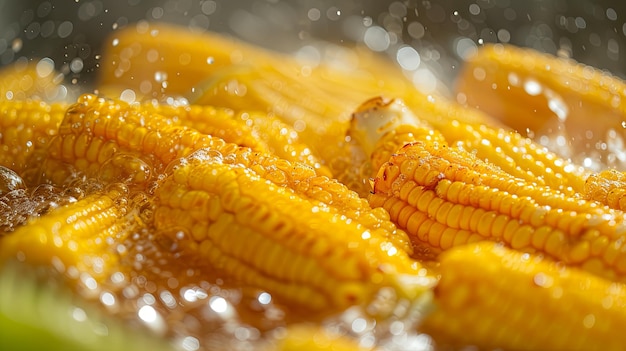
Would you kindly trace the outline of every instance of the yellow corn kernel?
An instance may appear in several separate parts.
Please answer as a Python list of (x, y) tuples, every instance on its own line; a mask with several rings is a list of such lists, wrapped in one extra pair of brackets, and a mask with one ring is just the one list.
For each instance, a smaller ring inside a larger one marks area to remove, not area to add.
[(587, 199), (598, 201), (612, 208), (622, 210), (626, 210), (626, 176), (625, 174), (614, 169), (608, 169), (597, 173), (591, 174), (586, 180), (584, 188), (584, 194)]
[(286, 160), (302, 162), (316, 169), (321, 173), (330, 176), (330, 172), (312, 152), (310, 148), (299, 140), (298, 134), (293, 128), (271, 114), (266, 113), (245, 111), (236, 113), (230, 109), (196, 105), (186, 106), (175, 106), (150, 103), (141, 105), (142, 112), (155, 113), (171, 119), (173, 124), (179, 124), (193, 129), (199, 132), (223, 139), (227, 142), (252, 148), (259, 151), (272, 153)]
[(358, 341), (347, 335), (331, 331), (327, 328), (314, 325), (302, 324), (297, 324), (288, 327), (284, 334), (271, 339), (267, 346), (261, 349), (264, 351), (298, 351), (302, 350), (319, 351), (374, 351), (374, 348), (361, 346)]
[(480, 158), (496, 165), (509, 174), (527, 181), (549, 186), (570, 194), (583, 191), (585, 177), (589, 174), (586, 170), (555, 154), (544, 147), (534, 142), (530, 138), (524, 137), (520, 134), (509, 130), (494, 128), (484, 125), (474, 126), (456, 121), (452, 121), (442, 132), (449, 143), (465, 149), (476, 154)]
[(121, 101), (99, 98), (93, 95), (83, 95), (73, 104), (68, 109), (65, 117), (58, 128), (58, 134), (52, 139), (46, 159), (41, 168), (41, 172), (44, 178), (57, 184), (62, 184), (72, 179), (76, 172), (82, 173), (90, 177), (98, 177), (107, 182), (128, 182), (144, 187), (156, 174), (161, 173), (170, 162), (203, 147), (215, 147), (227, 145), (222, 139), (212, 137), (189, 128), (172, 123), (169, 118), (144, 110), (140, 106), (130, 105)]
[(626, 322), (626, 286), (603, 279), (575, 268), (565, 267), (548, 259), (511, 250), (496, 244), (484, 242), (455, 248), (440, 255), (441, 280), (435, 290), (435, 311), (424, 319), (423, 330), (433, 335), (437, 344), (444, 347), (450, 343), (454, 346), (473, 345), (480, 349), (616, 350), (620, 350), (626, 341), (625, 337), (615, 337), (616, 327)]
[[(545, 145), (565, 158), (575, 157), (574, 161), (581, 163), (584, 158), (594, 160), (596, 169), (608, 166), (623, 169), (626, 165), (620, 158), (610, 155), (621, 152), (618, 145), (625, 135), (621, 124), (626, 111), (619, 101), (624, 99), (626, 83), (604, 71), (566, 59), (544, 54), (531, 49), (517, 48), (511, 45), (494, 44), (484, 46), (466, 62), (457, 83), (457, 96), (461, 95), (468, 106), (476, 107), (494, 116), (523, 135), (550, 140)], [(608, 147), (600, 149), (595, 147), (604, 142)]]
[[(449, 106), (449, 112), (442, 111), (442, 117), (430, 115), (426, 105), (422, 110), (406, 107), (400, 99), (388, 100), (376, 98), (366, 102), (355, 112), (349, 132), (365, 155), (370, 158), (371, 168), (375, 174), (383, 163), (394, 153), (406, 144), (418, 141), (442, 146), (453, 145), (458, 148), (462, 148), (513, 176), (540, 185), (547, 185), (566, 194), (572, 194), (583, 191), (584, 183), (587, 172), (581, 167), (576, 166), (550, 152), (541, 146), (515, 132), (491, 127), (471, 121), (452, 119), (448, 116), (457, 116), (452, 112), (455, 107)], [(469, 108), (467, 113), (471, 115)]]
[(21, 61), (6, 66), (0, 69), (0, 100), (20, 100), (35, 99), (47, 101), (53, 100), (59, 98), (58, 83), (62, 80), (63, 76), (57, 76), (58, 72), (54, 71), (53, 63), (42, 62), (38, 63), (31, 61), (25, 62)]
[(23, 101), (12, 101), (0, 100), (0, 165), (11, 169), (23, 176), (28, 183), (33, 183), (31, 177), (27, 174), (37, 165), (41, 162), (40, 152), (45, 152), (57, 130), (63, 118), (66, 106), (62, 104), (47, 104), (40, 101), (31, 100)]
[[(377, 290), (386, 286), (395, 288), (400, 297), (414, 298), (425, 290), (428, 279), (416, 279), (417, 283), (403, 282), (412, 274), (417, 274), (420, 266), (409, 258), (406, 252), (387, 239), (384, 232), (367, 229), (356, 216), (349, 216), (332, 202), (325, 202), (311, 198), (305, 193), (269, 182), (263, 176), (226, 155), (221, 155), (213, 150), (194, 154), (178, 165), (156, 190), (156, 203), (154, 225), (158, 232), (172, 232), (171, 228), (182, 226), (183, 230), (194, 231), (193, 237), (187, 234), (180, 244), (190, 258), (245, 283), (264, 288), (289, 303), (314, 310), (335, 310), (372, 301)], [(187, 206), (197, 214), (181, 219), (181, 214)], [(208, 221), (208, 213), (218, 213)]]
[[(401, 228), (406, 230), (414, 244), (431, 246), (435, 252), (447, 249), (451, 241), (455, 246), (468, 243), (478, 239), (501, 242), (515, 249), (528, 252), (540, 252), (573, 266), (585, 267), (585, 263), (596, 258), (605, 257), (604, 261), (600, 275), (608, 278), (617, 276), (618, 281), (626, 281), (626, 266), (621, 263), (626, 254), (622, 249), (624, 245), (625, 224), (623, 212), (611, 209), (596, 202), (583, 200), (580, 196), (567, 196), (557, 190), (518, 179), (483, 161), (462, 149), (418, 142), (405, 146), (381, 168), (374, 182), (374, 190), (369, 202), (373, 207), (380, 206), (388, 211), (392, 220)], [(411, 218), (417, 211), (425, 216), (420, 221), (411, 223)], [(609, 245), (592, 245), (601, 237), (605, 237)], [(454, 206), (459, 218), (453, 218), (447, 214)], [(407, 162), (413, 163), (409, 168), (402, 165)], [(401, 171), (407, 169), (411, 170), (407, 175)], [(449, 236), (456, 232), (454, 240)]]
[(127, 217), (130, 213), (125, 198), (127, 194), (118, 188), (105, 193), (89, 195), (73, 203), (58, 208), (40, 217), (34, 218), (0, 240), (0, 263), (15, 259), (31, 264), (54, 267), (62, 271), (73, 269), (87, 273), (94, 277), (104, 277), (117, 260), (116, 243), (121, 243), (130, 232), (134, 223), (132, 218)]

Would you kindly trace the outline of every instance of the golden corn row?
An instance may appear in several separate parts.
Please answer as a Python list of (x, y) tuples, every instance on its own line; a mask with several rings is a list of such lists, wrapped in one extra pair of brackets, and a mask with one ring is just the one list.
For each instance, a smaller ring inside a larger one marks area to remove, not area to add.
[(495, 129), (486, 125), (473, 126), (454, 121), (442, 132), (450, 144), (474, 153), (480, 158), (496, 165), (509, 174), (526, 181), (548, 186), (568, 194), (582, 193), (584, 188), (585, 180), (589, 173), (583, 167), (575, 165), (570, 161), (557, 155), (530, 139), (510, 130), (500, 129)]
[(432, 335), (440, 346), (452, 345), (457, 347), (471, 345), (481, 349), (543, 350), (621, 350), (626, 343), (626, 337), (617, 330), (626, 322), (626, 286), (599, 278), (574, 268), (569, 268), (545, 258), (511, 250), (493, 243), (482, 242), (453, 249), (440, 256), (441, 278), (435, 290), (436, 309), (424, 319), (423, 330)]
[(404, 232), (395, 229), (383, 209), (370, 209), (366, 202), (337, 181), (318, 174), (315, 169), (305, 164), (281, 159), (276, 156), (226, 142), (219, 138), (206, 135), (188, 127), (177, 125), (170, 119), (135, 106), (129, 105), (119, 101), (100, 98), (90, 95), (83, 95), (78, 102), (70, 107), (56, 137), (49, 148), (48, 157), (40, 168), (43, 178), (57, 184), (66, 184), (76, 171), (105, 182), (123, 182), (146, 191), (156, 179), (156, 175), (165, 172), (170, 164), (175, 164), (179, 158), (187, 156), (198, 150), (205, 149), (220, 153), (241, 164), (253, 168), (267, 179), (281, 186), (291, 186), (314, 200), (328, 203), (341, 209), (344, 215), (358, 216), (369, 230), (385, 232), (391, 240), (404, 250), (410, 252), (411, 246)]
[(460, 149), (417, 142), (406, 146), (385, 165), (381, 168), (374, 182), (374, 192), (370, 198), (371, 207), (383, 207), (389, 212), (392, 220), (401, 228), (405, 229), (415, 243), (429, 245), (434, 251), (443, 250), (473, 241), (490, 240), (505, 243), (514, 249), (530, 252), (540, 252), (571, 265), (579, 266), (588, 271), (611, 280), (626, 281), (626, 255), (623, 249), (626, 230), (625, 216), (623, 212), (611, 209), (596, 202), (583, 200), (580, 196), (569, 196), (547, 187), (541, 187), (514, 177)]
[(163, 95), (183, 95), (193, 103), (228, 107), (237, 110), (257, 110), (274, 114), (298, 133), (301, 141), (310, 147), (312, 153), (319, 156), (324, 164), (337, 176), (341, 176), (350, 164), (349, 155), (339, 155), (338, 151), (345, 147), (345, 136), (351, 112), (361, 101), (384, 92), (396, 95), (406, 95), (415, 91), (395, 67), (364, 51), (339, 52), (341, 66), (315, 62), (300, 62), (288, 56), (269, 52), (247, 45), (231, 41), (215, 34), (191, 34), (187, 30), (165, 25), (143, 24), (116, 32), (112, 38), (113, 45), (106, 47), (104, 56), (113, 58), (103, 63), (100, 85), (105, 88), (112, 84), (121, 84), (127, 89), (133, 89), (141, 95), (158, 98)]
[(173, 170), (173, 174), (165, 179), (156, 190), (155, 229), (167, 233), (176, 232), (177, 227), (185, 233), (185, 241), (181, 244), (190, 256), (244, 283), (263, 288), (291, 304), (313, 310), (334, 310), (371, 301), (377, 290), (383, 287), (395, 287), (400, 297), (412, 299), (425, 291), (430, 280), (420, 274), (420, 264), (409, 259), (408, 254), (378, 232), (369, 230), (355, 218), (346, 217), (339, 209), (308, 197), (290, 188), (278, 186), (257, 174), (251, 169), (235, 163), (227, 163), (228, 156), (208, 153), (191, 157)]
[(173, 160), (205, 147), (219, 148), (224, 147), (250, 146), (259, 151), (270, 152), (278, 146), (278, 141), (264, 142), (275, 139), (288, 142), (277, 153), (289, 160), (300, 161), (315, 168), (322, 174), (329, 173), (310, 152), (306, 146), (290, 136), (284, 135), (289, 129), (283, 129), (280, 123), (266, 126), (261, 130), (249, 128), (245, 120), (235, 120), (228, 110), (197, 106), (181, 107), (147, 104), (136, 106), (117, 100), (98, 98), (93, 95), (83, 95), (68, 110), (67, 116), (59, 127), (58, 136), (53, 139), (49, 152), (49, 158), (44, 164), (44, 178), (60, 184), (71, 177), (72, 172), (78, 171), (92, 177), (98, 176), (104, 180), (124, 181), (128, 180), (136, 184), (145, 184)]
[[(62, 104), (47, 104), (40, 101), (31, 100), (21, 101), (0, 100), (0, 165), (11, 169), (22, 176), (42, 161), (35, 154), (45, 150), (49, 145), (53, 136), (57, 134), (58, 128), (63, 118), (66, 106)], [(32, 181), (28, 176), (26, 181)]]
[(441, 118), (436, 122), (439, 126), (435, 128), (430, 122), (428, 111), (418, 110), (405, 106), (401, 99), (386, 100), (381, 98), (374, 98), (361, 105), (354, 114), (349, 133), (356, 141), (365, 154), (369, 155), (374, 175), (388, 158), (405, 144), (418, 141), (460, 147), (482, 159), (497, 166), (510, 175), (541, 186), (546, 185), (570, 195), (583, 191), (587, 172), (581, 167), (575, 165), (515, 132), (492, 128), (483, 124), (475, 124), (454, 119)]
[(52, 267), (72, 274), (85, 272), (94, 277), (101, 277), (108, 273), (108, 269), (116, 263), (118, 254), (115, 250), (115, 243), (121, 243), (129, 233), (133, 224), (132, 220), (127, 217), (130, 213), (124, 187), (111, 187), (107, 193), (89, 195), (73, 203), (58, 208), (40, 217), (33, 218), (28, 222), (0, 240), (0, 263), (15, 259), (30, 264)]
[(584, 194), (587, 199), (598, 201), (612, 208), (622, 210), (626, 210), (626, 176), (625, 174), (614, 169), (610, 169), (597, 173), (591, 174), (586, 180)]
[(91, 177), (97, 177), (104, 181), (111, 182), (122, 181), (144, 187), (173, 160), (185, 156), (198, 149), (206, 147), (221, 147), (228, 145), (221, 139), (212, 137), (183, 126), (177, 126), (168, 119), (160, 115), (149, 113), (121, 101), (106, 99), (87, 94), (80, 97), (76, 103), (70, 106), (56, 136), (52, 141), (41, 172), (44, 178), (56, 184), (63, 184), (72, 179), (72, 175), (77, 171)]
[(348, 336), (336, 333), (319, 326), (303, 324), (302, 325), (296, 324), (286, 328), (284, 335), (280, 335), (269, 342), (267, 346), (260, 349), (263, 351), (298, 351), (302, 350), (315, 351), (374, 351), (376, 348), (362, 346), (355, 340)]
[(21, 101), (29, 99), (38, 99), (46, 101), (55, 98), (57, 88), (62, 76), (58, 77), (51, 64), (40, 64), (32, 62), (16, 62), (0, 69), (0, 100), (10, 100)]
[(625, 162), (613, 154), (622, 152), (620, 145), (625, 136), (621, 122), (626, 114), (623, 102), (626, 83), (604, 71), (569, 60), (541, 53), (530, 49), (518, 48), (508, 45), (495, 44), (484, 46), (466, 62), (457, 82), (456, 91), (468, 106), (478, 108), (496, 117), (505, 124), (523, 134), (539, 140), (548, 138), (551, 149), (566, 157), (582, 157), (574, 161), (581, 163), (583, 157), (601, 163), (594, 166), (625, 168)]
[(284, 123), (273, 115), (259, 112), (242, 112), (236, 113), (229, 109), (195, 105), (187, 106), (176, 106), (148, 103), (141, 105), (142, 111), (155, 113), (171, 119), (173, 123), (183, 125), (194, 129), (202, 133), (223, 139), (228, 142), (255, 149), (259, 151), (272, 153), (286, 160), (302, 162), (314, 168), (325, 175), (330, 175), (330, 171), (326, 167), (322, 166), (320, 161), (312, 152), (308, 146), (300, 141), (297, 132), (290, 126)]

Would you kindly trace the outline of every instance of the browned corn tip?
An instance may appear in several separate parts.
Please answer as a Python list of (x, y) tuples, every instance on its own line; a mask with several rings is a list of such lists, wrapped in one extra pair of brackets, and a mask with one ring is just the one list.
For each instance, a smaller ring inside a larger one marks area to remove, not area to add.
[(479, 243), (455, 248), (441, 255), (440, 259), (441, 279), (435, 291), (435, 301), (437, 308), (424, 321), (423, 330), (432, 334), (438, 345), (444, 347), (451, 344), (456, 347), (464, 345), (473, 345), (480, 349), (621, 350), (626, 342), (626, 338), (616, 330), (626, 322), (626, 286), (602, 279), (583, 271), (568, 267), (537, 255), (531, 255), (511, 250), (493, 243)]
[(156, 192), (155, 226), (158, 231), (171, 232), (175, 226), (185, 233), (185, 239), (181, 243), (190, 257), (245, 283), (264, 288), (292, 304), (314, 310), (341, 309), (351, 305), (367, 303), (379, 287), (390, 286), (397, 289), (398, 294), (406, 296), (425, 290), (425, 285), (405, 284), (402, 280), (406, 274), (419, 274), (420, 266), (409, 259), (406, 253), (386, 239), (381, 232), (367, 229), (357, 217), (349, 217), (333, 205), (309, 198), (305, 193), (269, 182), (251, 169), (229, 163), (228, 156), (209, 150), (206, 154), (197, 154), (173, 169), (172, 175), (165, 179)]
[(459, 149), (416, 143), (405, 147), (386, 164), (381, 169), (375, 181), (374, 193), (370, 198), (370, 204), (374, 207), (381, 206), (389, 212), (392, 220), (401, 228), (406, 230), (412, 241), (419, 245), (429, 245), (434, 250), (439, 251), (470, 242), (486, 240), (501, 242), (515, 249), (527, 252), (540, 252), (572, 266), (579, 266), (588, 271), (608, 279), (624, 281), (626, 277), (626, 255), (623, 251), (626, 228), (623, 212), (613, 210), (596, 202), (583, 200), (581, 196), (571, 196), (515, 178)]

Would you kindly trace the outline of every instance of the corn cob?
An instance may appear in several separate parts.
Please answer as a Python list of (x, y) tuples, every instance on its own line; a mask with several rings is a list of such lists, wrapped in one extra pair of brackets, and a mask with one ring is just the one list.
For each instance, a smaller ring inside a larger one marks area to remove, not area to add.
[(158, 98), (164, 95), (187, 95), (193, 92), (192, 88), (216, 72), (234, 63), (267, 60), (269, 53), (224, 36), (206, 33), (192, 33), (185, 29), (170, 25), (143, 22), (115, 32), (109, 39), (109, 44), (105, 46), (104, 59), (100, 68), (99, 81), (100, 86), (112, 85), (134, 90), (138, 94), (151, 98)]
[(321, 164), (318, 158), (313, 154), (308, 146), (300, 142), (296, 131), (291, 127), (272, 115), (259, 112), (244, 112), (236, 113), (229, 109), (217, 108), (210, 106), (177, 106), (149, 103), (141, 105), (141, 109), (148, 113), (155, 113), (171, 119), (175, 123), (192, 128), (202, 133), (221, 138), (228, 142), (255, 149), (259, 151), (272, 153), (286, 160), (302, 162), (314, 168), (323, 174), (330, 175), (329, 170)]
[(339, 334), (318, 326), (302, 324), (304, 325), (294, 325), (287, 328), (284, 334), (277, 337), (266, 347), (261, 350), (266, 351), (297, 351), (301, 350), (320, 351), (371, 351), (375, 348), (362, 346), (355, 340), (345, 335)]
[(444, 347), (447, 342), (457, 346), (472, 345), (480, 349), (544, 350), (621, 350), (626, 342), (626, 338), (616, 331), (626, 320), (626, 286), (599, 278), (577, 269), (563, 266), (546, 258), (514, 251), (492, 243), (482, 243), (455, 248), (441, 255), (441, 279), (435, 290), (436, 310), (424, 320), (423, 329), (433, 335)]
[(55, 209), (43, 216), (34, 218), (27, 224), (18, 228), (12, 233), (2, 238), (0, 242), (0, 264), (15, 259), (31, 264), (54, 267), (64, 272), (79, 272), (89, 273), (93, 278), (102, 277), (117, 260), (117, 254), (114, 249), (116, 243), (121, 243), (130, 231), (133, 224), (132, 220), (126, 218), (130, 210), (125, 199), (127, 195), (124, 187), (111, 187), (107, 193), (89, 195), (78, 201)]
[(586, 198), (590, 200), (594, 200), (602, 203), (612, 208), (622, 210), (626, 210), (626, 177), (623, 173), (613, 169), (609, 169), (598, 173), (591, 174), (586, 180), (584, 193)]
[(22, 100), (31, 99), (50, 100), (56, 98), (58, 93), (58, 83), (63, 79), (63, 75), (59, 76), (53, 69), (52, 64), (42, 63), (38, 70), (38, 63), (26, 62), (17, 62), (0, 69), (0, 100)]
[(169, 119), (159, 115), (146, 112), (139, 107), (130, 105), (121, 101), (100, 98), (87, 94), (80, 97), (76, 103), (70, 106), (56, 136), (49, 147), (47, 158), (43, 164), (41, 172), (44, 179), (61, 185), (74, 178), (74, 174), (78, 172), (89, 177), (97, 177), (106, 182), (114, 182), (123, 181), (143, 188), (172, 161), (203, 147), (221, 147), (227, 145), (222, 139), (214, 138), (183, 126), (178, 126)]
[(626, 255), (622, 251), (626, 216), (623, 212), (611, 209), (596, 202), (583, 200), (581, 196), (569, 196), (553, 189), (536, 185), (511, 176), (491, 164), (482, 161), (461, 149), (417, 142), (406, 146), (381, 168), (374, 182), (374, 192), (370, 198), (371, 207), (382, 207), (388, 210), (392, 220), (401, 228), (405, 229), (414, 242), (429, 245), (434, 251), (443, 250), (473, 241), (490, 240), (504, 243), (515, 249), (528, 252), (538, 252), (612, 280), (625, 281), (626, 273)]
[(370, 231), (355, 218), (349, 218), (336, 208), (318, 200), (313, 200), (288, 187), (280, 187), (260, 176), (250, 168), (228, 162), (228, 157), (209, 153), (192, 156), (173, 170), (173, 174), (165, 179), (157, 189), (154, 225), (157, 231), (172, 232), (172, 228), (181, 228), (185, 233), (185, 240), (180, 244), (189, 255), (226, 274), (247, 284), (264, 288), (292, 305), (320, 311), (342, 309), (351, 305), (368, 303), (380, 287), (389, 286), (395, 288), (400, 297), (412, 299), (424, 291), (431, 280), (419, 276), (421, 266), (410, 259), (406, 253), (377, 232)]
[[(297, 131), (302, 142), (310, 147), (312, 154), (318, 155), (335, 176), (341, 177), (349, 166), (349, 155), (340, 154), (345, 147), (345, 136), (351, 111), (362, 101), (383, 91), (397, 95), (405, 95), (415, 92), (396, 68), (370, 54), (358, 51), (356, 57), (344, 64), (348, 69), (324, 64), (298, 61), (289, 56), (272, 53), (250, 46), (237, 44), (214, 34), (181, 35), (182, 30), (169, 26), (143, 24), (138, 27), (118, 32), (114, 38), (117, 45), (107, 48), (107, 54), (113, 60), (103, 64), (101, 83), (106, 91), (108, 85), (122, 83), (125, 88), (135, 89), (138, 95), (159, 98), (164, 95), (182, 94), (195, 104), (205, 104), (228, 107), (237, 110), (256, 110), (272, 113)], [(168, 76), (166, 87), (156, 86), (153, 81), (155, 76)], [(158, 53), (158, 60), (149, 63), (150, 52)], [(189, 64), (180, 65), (179, 60), (182, 55)], [(206, 64), (207, 57), (213, 58), (213, 64)]]
[[(0, 165), (9, 168), (23, 176), (41, 161), (36, 155), (40, 151), (46, 150), (52, 138), (57, 132), (58, 127), (62, 120), (66, 106), (62, 104), (53, 104), (49, 105), (40, 101), (31, 100), (23, 101), (12, 101), (0, 100)], [(26, 177), (27, 183), (31, 180)]]
[[(293, 77), (319, 76), (328, 84), (341, 84), (345, 86), (348, 78), (356, 79), (367, 86), (376, 86), (390, 90), (406, 90), (408, 85), (396, 69), (392, 68), (367, 50), (356, 50), (345, 52), (334, 52), (338, 56), (351, 56), (343, 61), (333, 62), (334, 66), (315, 63), (301, 62), (290, 56), (269, 51), (217, 33), (191, 33), (185, 28), (159, 23), (150, 23), (142, 22), (133, 27), (129, 27), (115, 32), (109, 39), (111, 44), (106, 46), (103, 56), (108, 58), (102, 64), (99, 85), (104, 87), (112, 85), (135, 90), (136, 94), (150, 98), (158, 98), (162, 96), (187, 96), (201, 86), (201, 83), (216, 74), (221, 74), (226, 67), (233, 65), (245, 65), (261, 69), (272, 68), (279, 68)], [(358, 84), (351, 89), (359, 89)], [(340, 63), (347, 67), (339, 68)]]
[(574, 161), (597, 169), (608, 166), (623, 169), (626, 165), (621, 148), (624, 135), (621, 123), (626, 113), (622, 102), (626, 88), (624, 82), (606, 72), (565, 59), (539, 53), (533, 50), (498, 44), (484, 46), (466, 64), (458, 80), (456, 90), (468, 106), (477, 107), (501, 120), (505, 124), (525, 135), (533, 137), (566, 158), (575, 156)]

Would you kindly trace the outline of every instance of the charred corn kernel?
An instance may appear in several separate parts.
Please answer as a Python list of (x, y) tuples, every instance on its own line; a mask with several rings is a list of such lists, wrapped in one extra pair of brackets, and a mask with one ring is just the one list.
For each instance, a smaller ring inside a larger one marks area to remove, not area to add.
[(623, 173), (613, 169), (609, 169), (597, 173), (591, 174), (586, 180), (584, 188), (584, 194), (587, 199), (598, 201), (612, 208), (622, 210), (626, 210), (626, 177)]
[(0, 100), (0, 165), (12, 169), (20, 175), (25, 177), (27, 182), (33, 181), (26, 174), (41, 161), (39, 151), (45, 151), (54, 135), (57, 134), (58, 127), (63, 118), (66, 106), (62, 104), (47, 104), (36, 100), (15, 101)]
[(242, 112), (236, 113), (230, 109), (196, 105), (188, 106), (176, 106), (148, 103), (141, 106), (142, 110), (159, 114), (173, 120), (174, 123), (195, 129), (199, 132), (223, 139), (227, 142), (252, 148), (259, 151), (272, 153), (286, 160), (302, 162), (316, 169), (323, 174), (331, 176), (329, 170), (321, 164), (320, 160), (314, 155), (309, 147), (300, 141), (297, 133), (293, 128), (271, 114), (256, 112)]
[(60, 96), (58, 88), (63, 76), (59, 76), (54, 69), (54, 63), (43, 60), (37, 63), (29, 61), (25, 62), (20, 61), (6, 66), (0, 69), (0, 100), (25, 100), (29, 99), (52, 100), (59, 98), (64, 98), (64, 96)]
[(484, 242), (455, 248), (442, 254), (440, 258), (441, 279), (435, 290), (436, 309), (424, 319), (423, 330), (432, 334), (437, 344), (443, 347), (450, 343), (454, 346), (472, 345), (480, 349), (620, 350), (626, 341), (624, 337), (615, 336), (615, 328), (626, 321), (626, 286), (600, 278), (575, 268), (565, 267), (546, 258), (511, 250), (493, 243)]
[[(528, 252), (540, 252), (569, 265), (585, 267), (587, 261), (602, 257), (609, 252), (608, 247), (612, 246), (618, 249), (610, 254), (611, 260), (604, 259), (602, 269), (594, 271), (604, 277), (621, 281), (626, 279), (626, 267), (619, 265), (625, 254), (621, 250), (626, 232), (625, 214), (593, 201), (584, 200), (579, 196), (567, 196), (557, 190), (524, 181), (514, 177), (494, 166), (480, 160), (463, 149), (417, 142), (405, 146), (381, 168), (374, 182), (374, 190), (369, 200), (372, 207), (383, 207), (390, 213), (390, 217), (400, 228), (405, 229), (413, 242), (419, 245), (430, 245), (435, 252), (480, 239), (501, 242), (515, 249)], [(611, 244), (607, 246), (597, 245), (591, 250), (592, 244), (602, 236)], [(455, 208), (458, 217), (450, 216), (448, 212)], [(404, 167), (404, 162), (410, 162), (418, 166)], [(411, 169), (411, 173), (402, 173), (407, 169)]]
[(121, 243), (130, 231), (133, 225), (132, 219), (126, 218), (130, 213), (124, 198), (127, 194), (123, 193), (123, 188), (115, 188), (107, 193), (90, 195), (83, 198), (74, 203), (60, 207), (40, 217), (34, 218), (24, 225), (0, 239), (0, 262), (16, 259), (30, 264), (54, 267), (63, 271), (74, 268), (81, 272), (85, 272), (95, 277), (103, 277), (107, 268), (115, 264), (118, 256), (115, 250), (115, 243)]
[[(156, 207), (154, 217), (154, 226), (158, 232), (170, 233), (174, 227), (187, 232), (193, 230), (193, 236), (187, 236), (180, 243), (189, 257), (244, 283), (263, 288), (291, 304), (313, 310), (335, 310), (358, 304), (365, 304), (372, 300), (377, 290), (385, 286), (397, 289), (398, 296), (411, 299), (422, 293), (430, 280), (417, 277), (420, 265), (409, 259), (407, 253), (378, 232), (369, 230), (354, 217), (348, 217), (338, 208), (288, 187), (276, 185), (251, 169), (229, 160), (228, 156), (209, 150), (204, 153), (196, 153), (173, 168), (173, 173), (165, 179), (156, 191)], [(180, 216), (187, 211), (190, 215)]]
[[(621, 153), (620, 146), (624, 135), (621, 123), (626, 112), (620, 101), (624, 99), (625, 85), (623, 81), (603, 71), (581, 64), (569, 59), (560, 58), (528, 49), (517, 48), (512, 45), (486, 45), (467, 61), (457, 83), (457, 93), (468, 106), (476, 107), (496, 117), (522, 134), (540, 140), (552, 150), (567, 158), (574, 157), (575, 162), (582, 164), (584, 159), (594, 160), (593, 168), (598, 169), (608, 166), (624, 169), (626, 165), (616, 154)], [(595, 148), (604, 143), (607, 148)]]

